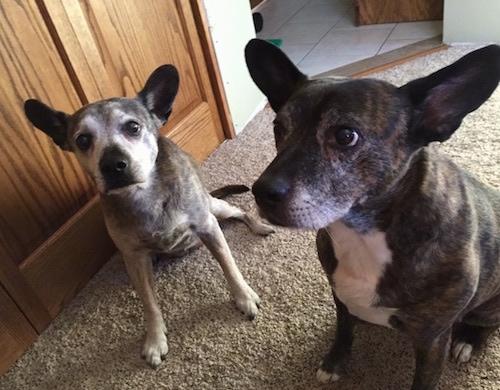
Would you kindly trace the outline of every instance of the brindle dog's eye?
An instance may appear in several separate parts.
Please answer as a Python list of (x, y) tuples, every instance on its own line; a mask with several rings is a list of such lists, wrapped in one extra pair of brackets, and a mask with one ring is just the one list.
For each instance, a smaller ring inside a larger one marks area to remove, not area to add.
[(88, 134), (81, 134), (79, 135), (78, 135), (75, 141), (76, 145), (80, 150), (84, 151), (88, 150), (91, 146), (92, 142), (92, 136)]
[(357, 142), (359, 138), (359, 136), (357, 132), (351, 129), (347, 128), (339, 128), (335, 133), (335, 140), (338, 145), (342, 147), (350, 147), (354, 146)]
[(124, 128), (125, 132), (130, 135), (135, 136), (139, 134), (141, 129), (140, 125), (136, 122), (131, 120), (125, 123)]

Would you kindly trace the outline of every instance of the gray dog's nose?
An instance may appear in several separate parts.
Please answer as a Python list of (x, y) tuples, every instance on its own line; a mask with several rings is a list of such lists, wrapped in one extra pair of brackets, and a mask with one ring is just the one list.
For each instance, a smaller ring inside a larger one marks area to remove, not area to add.
[(134, 179), (129, 158), (121, 151), (115, 147), (111, 147), (105, 150), (99, 162), (99, 168), (108, 190), (123, 187), (134, 183)]
[(271, 208), (275, 206), (286, 198), (290, 190), (290, 185), (288, 181), (278, 177), (267, 177), (263, 175), (255, 182), (252, 188), (252, 192), (254, 195), (257, 203), (261, 208), (266, 209)]
[(114, 174), (118, 173), (123, 172), (127, 169), (128, 165), (128, 159), (123, 154), (123, 153), (116, 149), (112, 149), (105, 152), (99, 163), (99, 167), (102, 173), (106, 175), (109, 174)]

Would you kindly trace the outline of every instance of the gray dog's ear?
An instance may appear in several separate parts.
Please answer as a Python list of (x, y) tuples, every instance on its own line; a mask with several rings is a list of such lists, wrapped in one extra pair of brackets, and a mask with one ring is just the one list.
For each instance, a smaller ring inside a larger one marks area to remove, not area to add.
[(143, 89), (139, 92), (138, 97), (143, 103), (149, 111), (156, 115), (165, 124), (171, 113), (173, 103), (179, 88), (179, 75), (175, 66), (169, 64), (161, 66), (154, 71), (148, 79)]
[(476, 109), (489, 98), (496, 88), (500, 80), (500, 46), (491, 45), (470, 53), (454, 63), (426, 77), (412, 81), (400, 88), (409, 97), (414, 109), (414, 116), (410, 130), (410, 134), (415, 142), (420, 145), (425, 145), (433, 141), (446, 141), (460, 125), (465, 116)]
[(37, 100), (32, 99), (25, 101), (24, 108), (25, 114), (31, 123), (36, 127), (51, 137), (55, 143), (63, 150), (70, 150), (67, 139), (67, 135), (68, 119), (69, 115), (63, 112), (57, 111)]
[(277, 112), (301, 83), (307, 80), (307, 76), (300, 72), (290, 59), (276, 46), (263, 40), (257, 39), (253, 39), (246, 45), (245, 52), (245, 57), (248, 69), (253, 80), (259, 89), (266, 95), (273, 110)]

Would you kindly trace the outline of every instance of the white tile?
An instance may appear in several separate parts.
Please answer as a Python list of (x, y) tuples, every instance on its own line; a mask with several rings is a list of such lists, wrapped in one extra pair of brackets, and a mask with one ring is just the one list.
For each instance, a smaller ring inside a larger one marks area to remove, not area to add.
[(319, 42), (332, 27), (331, 23), (327, 22), (317, 22), (315, 23), (287, 23), (279, 29), (273, 34), (273, 38), (278, 38), (283, 40), (283, 44), (313, 44)]
[(417, 42), (421, 41), (421, 39), (388, 39), (383, 45), (377, 54), (387, 53), (386, 52), (404, 47)]
[(313, 5), (332, 4), (339, 5), (347, 7), (354, 6), (354, 4), (356, 0), (310, 0), (308, 4), (309, 5)]
[(339, 30), (332, 29), (315, 47), (310, 54), (317, 55), (322, 55), (326, 54), (333, 55), (365, 55), (372, 56), (376, 54), (382, 46), (391, 32), (391, 28), (382, 28), (373, 30), (337, 29)]
[(256, 35), (261, 39), (282, 39), (282, 50), (307, 73), (312, 75), (320, 73), (385, 52), (409, 45), (418, 41), (436, 36), (442, 33), (442, 21), (377, 24), (358, 27), (354, 25), (354, 10), (355, 0), (267, 0), (259, 10), (263, 16), (264, 22), (263, 30)]
[(268, 0), (259, 10), (261, 13), (269, 16), (274, 15), (283, 15), (292, 16), (308, 3), (308, 0)]
[(285, 24), (290, 18), (290, 16), (286, 15), (275, 15), (271, 16), (263, 16), (263, 27), (260, 33), (268, 35), (272, 34)]
[(304, 7), (292, 17), (289, 21), (289, 23), (295, 23), (316, 22), (327, 21), (332, 23), (332, 27), (341, 17), (347, 10), (346, 5), (331, 2), (326, 4), (311, 5), (309, 4)]
[(294, 64), (298, 64), (311, 50), (314, 46), (314, 44), (298, 45), (286, 45), (286, 44), (281, 46), (282, 51), (289, 57)]
[(396, 23), (374, 24), (370, 25), (356, 26), (354, 22), (355, 20), (355, 14), (354, 7), (349, 7), (346, 11), (341, 17), (337, 23), (335, 24), (334, 29), (345, 29), (349, 28), (358, 29), (367, 29), (369, 30), (382, 28), (394, 28), (396, 25)]
[(315, 55), (309, 54), (300, 62), (298, 66), (301, 71), (306, 74), (310, 76), (314, 76), (348, 64), (362, 60), (367, 58), (371, 56), (365, 55), (331, 55), (327, 54), (321, 55)]
[(420, 22), (398, 23), (394, 30), (390, 35), (389, 39), (425, 39), (434, 37), (438, 35), (442, 34), (442, 21), (424, 21)]
[(278, 0), (268, 0), (259, 10), (263, 18), (263, 28), (261, 32), (265, 34), (269, 34), (272, 33), (282, 26), (295, 14), (303, 7), (307, 4), (307, 0), (292, 0), (288, 1)]

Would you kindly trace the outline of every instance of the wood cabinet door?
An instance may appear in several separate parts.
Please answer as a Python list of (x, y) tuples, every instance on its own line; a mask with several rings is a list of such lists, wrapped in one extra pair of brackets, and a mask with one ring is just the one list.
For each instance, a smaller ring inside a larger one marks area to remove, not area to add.
[(128, 1), (116, 0), (45, 0), (44, 5), (54, 24), (56, 34), (61, 43), (84, 99), (91, 102), (99, 99), (116, 96), (134, 97), (143, 86), (147, 78), (158, 66), (169, 63), (176, 66), (180, 74), (180, 90), (175, 102), (173, 111), (163, 132), (189, 153), (199, 162), (203, 161), (225, 138), (201, 45), (196, 26), (191, 3), (186, 0), (173, 1), (153, 0)]
[(6, 372), (10, 367), (19, 357), (25, 349), (29, 347), (36, 339), (37, 335), (35, 331), (16, 305), (8, 295), (4, 289), (0, 286), (0, 349), (1, 353), (0, 358), (0, 375)]
[[(61, 152), (48, 137), (33, 128), (24, 116), (23, 103), (27, 98), (37, 98), (64, 111), (72, 111), (80, 107), (82, 103), (69, 75), (55, 43), (35, 0), (20, 1), (12, 0), (1, 0), (0, 5), (0, 58), (2, 62), (0, 69), (0, 130), (2, 137), (0, 144), (0, 282), (28, 318), (38, 332), (45, 328), (53, 315), (46, 302), (54, 298), (58, 305), (69, 291), (63, 291), (62, 296), (58, 296), (54, 289), (75, 288), (65, 283), (66, 274), (62, 279), (52, 278), (52, 269), (57, 269), (60, 264), (69, 260), (64, 258), (50, 259), (51, 268), (39, 276), (43, 291), (26, 279), (26, 273), (39, 264), (37, 255), (50, 237), (80, 210), (95, 194), (93, 185), (79, 166), (72, 154)], [(71, 272), (77, 274), (82, 270), (80, 264), (74, 264)]]
[(29, 98), (36, 98), (61, 111), (72, 112), (85, 103), (114, 96), (135, 96), (153, 70), (162, 64), (171, 63), (178, 68), (181, 81), (179, 93), (169, 122), (162, 131), (201, 162), (225, 139), (192, 8), (197, 2), (164, 0), (24, 0), (1, 0), (0, 5), (0, 107), (2, 140), (0, 146), (0, 283), (19, 306), (39, 333), (62, 308), (83, 286), (115, 249), (106, 233), (94, 186), (79, 166), (72, 154), (58, 149), (48, 137), (33, 128), (24, 117), (23, 102)]
[(443, 0), (400, 0), (396, 1), (378, 0), (357, 0), (355, 8), (355, 25), (362, 25), (397, 22), (409, 22), (431, 20), (439, 20), (443, 19)]

